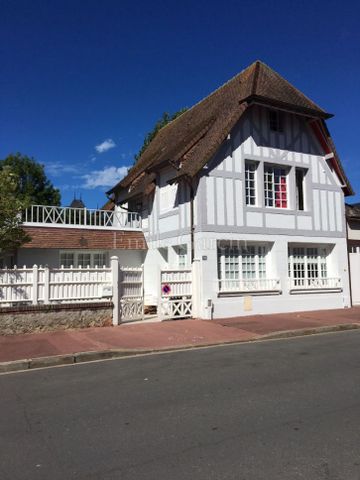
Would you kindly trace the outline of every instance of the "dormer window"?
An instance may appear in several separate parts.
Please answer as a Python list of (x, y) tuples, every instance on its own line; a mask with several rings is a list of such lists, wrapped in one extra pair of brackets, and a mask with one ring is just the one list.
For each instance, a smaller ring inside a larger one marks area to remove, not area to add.
[(270, 110), (269, 113), (269, 126), (271, 131), (278, 132), (283, 132), (283, 128), (282, 115), (280, 111), (276, 110)]

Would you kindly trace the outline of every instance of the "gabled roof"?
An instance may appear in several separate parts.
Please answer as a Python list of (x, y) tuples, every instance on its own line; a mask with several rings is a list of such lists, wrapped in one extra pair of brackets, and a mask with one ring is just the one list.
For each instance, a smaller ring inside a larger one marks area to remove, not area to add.
[(174, 166), (174, 178), (185, 176), (193, 176), (205, 165), (220, 146), (230, 131), (251, 104), (258, 103), (276, 108), (281, 108), (317, 119), (322, 122), (333, 115), (327, 113), (272, 69), (260, 61), (256, 61), (248, 67), (198, 103), (161, 129), (133, 167), (129, 171), (126, 177), (107, 193), (123, 192), (122, 197), (129, 198), (142, 189), (149, 189), (149, 185), (153, 180), (147, 175), (162, 165), (169, 163)]

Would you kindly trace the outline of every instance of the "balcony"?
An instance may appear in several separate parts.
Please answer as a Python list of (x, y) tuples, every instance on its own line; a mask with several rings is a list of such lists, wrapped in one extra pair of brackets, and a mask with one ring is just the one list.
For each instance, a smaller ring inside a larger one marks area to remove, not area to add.
[(337, 277), (327, 277), (325, 278), (289, 278), (289, 287), (290, 293), (294, 293), (315, 292), (322, 291), (337, 292), (342, 290), (341, 279)]
[(123, 211), (112, 211), (95, 209), (77, 208), (52, 206), (32, 205), (22, 213), (22, 221), (24, 226), (33, 227), (51, 227), (92, 229), (133, 230), (141, 231), (141, 218), (140, 213)]
[(224, 294), (253, 293), (281, 293), (281, 284), (280, 279), (263, 279), (249, 279), (219, 280), (219, 295)]

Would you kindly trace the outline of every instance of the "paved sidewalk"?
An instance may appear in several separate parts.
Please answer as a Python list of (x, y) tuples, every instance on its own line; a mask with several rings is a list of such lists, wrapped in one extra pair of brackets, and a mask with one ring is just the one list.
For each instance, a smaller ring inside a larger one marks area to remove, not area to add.
[(88, 351), (101, 351), (114, 349), (141, 350), (159, 350), (171, 348), (177, 348), (253, 340), (278, 332), (349, 324), (360, 323), (360, 306), (352, 309), (270, 315), (262, 315), (209, 321), (199, 320), (185, 320), (156, 323), (133, 324), (126, 324), (116, 327), (91, 328), (79, 330), (68, 330), (46, 333), (41, 333), (7, 336), (0, 337), (0, 362), (60, 355), (72, 354)]

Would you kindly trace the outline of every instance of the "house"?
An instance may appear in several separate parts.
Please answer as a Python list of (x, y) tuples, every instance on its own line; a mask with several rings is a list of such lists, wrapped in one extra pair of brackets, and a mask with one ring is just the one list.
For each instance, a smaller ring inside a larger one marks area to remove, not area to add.
[(197, 298), (193, 315), (203, 318), (215, 318), (254, 314), (350, 307), (350, 298), (344, 197), (353, 194), (326, 124), (332, 116), (316, 104), (264, 63), (258, 60), (162, 129), (125, 177), (107, 193), (118, 208), (125, 208), (141, 216), (142, 228), (148, 247), (144, 263), (146, 303), (159, 304), (165, 296), (171, 297), (171, 283), (160, 290), (160, 270), (183, 269), (196, 266), (193, 282), (193, 296)]
[(351, 287), (352, 303), (355, 305), (360, 305), (360, 202), (352, 205), (347, 204), (346, 207), (347, 232), (348, 238), (348, 243), (349, 261), (350, 271)]
[(74, 199), (70, 207), (46, 206), (33, 205), (23, 213), (23, 227), (31, 240), (18, 249), (12, 259), (12, 263), (19, 266), (45, 265), (51, 268), (70, 267), (110, 267), (110, 257), (114, 255), (118, 257), (121, 264), (131, 267), (143, 264), (147, 245), (141, 227), (141, 219), (138, 213), (125, 211), (118, 208), (112, 210), (98, 209), (87, 209), (81, 200)]

